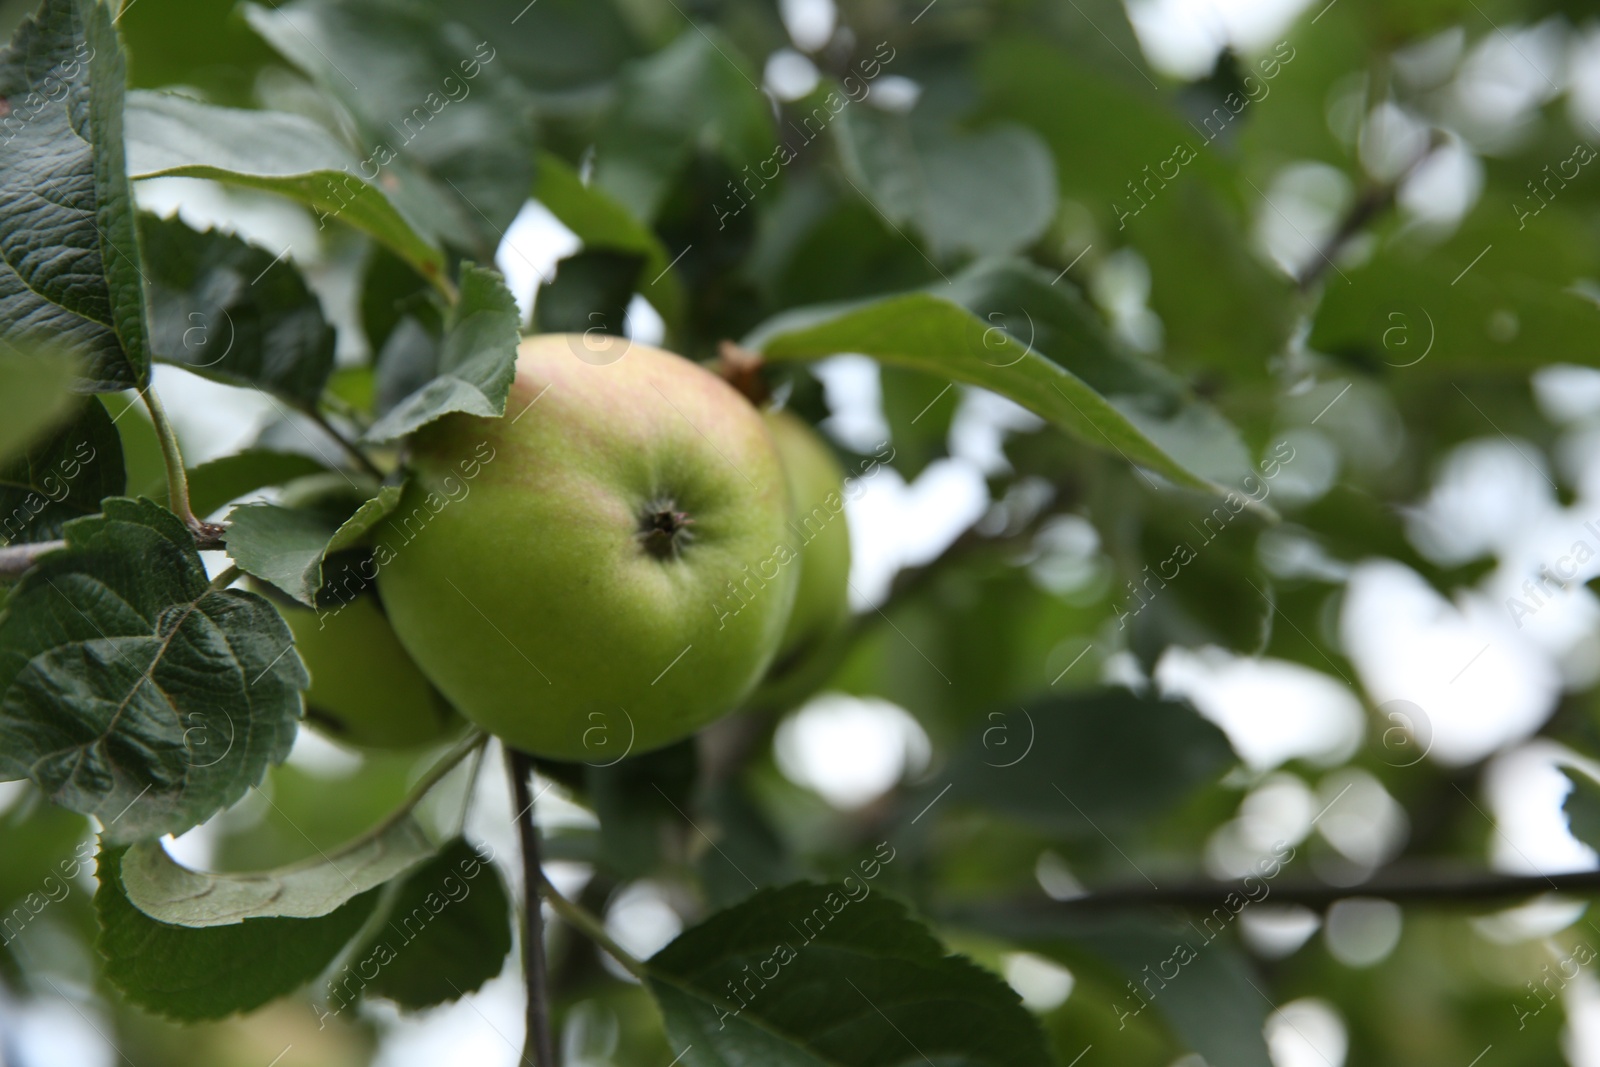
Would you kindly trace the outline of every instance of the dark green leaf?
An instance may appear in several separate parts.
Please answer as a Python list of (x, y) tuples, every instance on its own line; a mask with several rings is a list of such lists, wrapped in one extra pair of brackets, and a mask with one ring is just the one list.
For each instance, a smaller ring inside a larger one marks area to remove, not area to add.
[(125, 489), (125, 471), (120, 436), (99, 399), (89, 399), (73, 421), (37, 443), (22, 456), (8, 463), (0, 463), (0, 543), (45, 541), (58, 538), (66, 521), (99, 512), (102, 498), (121, 495)]
[(237, 800), (260, 780), (268, 765), (284, 759), (295, 736), (308, 677), (292, 647), (288, 628), (269, 603), (253, 593), (211, 590), (191, 533), (171, 513), (146, 500), (111, 498), (104, 502), (105, 515), (76, 519), (65, 526), (66, 548), (43, 557), (14, 589), (0, 620), (0, 778), (29, 778), (57, 804), (100, 818), (106, 838), (117, 843), (182, 832)]
[[(1245, 452), (1230, 427), (1210, 409), (1171, 390), (1151, 396), (1144, 382), (1161, 380), (1095, 346), (1091, 334), (1083, 346), (1063, 344), (1050, 359), (1034, 347), (1034, 337), (1019, 332), (1037, 327), (1030, 314), (1018, 322), (1012, 306), (983, 318), (959, 301), (965, 297), (986, 308), (988, 267), (980, 267), (949, 286), (858, 304), (806, 309), (784, 314), (759, 327), (744, 343), (771, 359), (817, 359), (844, 352), (863, 353), (890, 364), (988, 388), (1042, 416), (1093, 449), (1108, 449), (1183, 486), (1219, 494), (1213, 479), (1233, 477), (1246, 468)], [(1079, 374), (1088, 375), (1109, 386), (1138, 389), (1133, 393), (1104, 395)]]
[(380, 416), (385, 415), (413, 394), (424, 388), (433, 379), (438, 362), (439, 340), (415, 317), (407, 315), (397, 322), (377, 355), (374, 383), (374, 413)]
[(604, 191), (593, 185), (584, 185), (576, 172), (558, 157), (546, 152), (540, 156), (538, 179), (533, 195), (584, 243), (585, 249), (603, 249), (637, 253), (645, 258), (640, 275), (648, 281), (641, 294), (659, 311), (671, 331), (680, 327), (683, 310), (683, 294), (677, 275), (671, 272), (670, 256), (654, 232)]
[(1600, 784), (1583, 771), (1566, 773), (1573, 786), (1563, 803), (1563, 809), (1567, 817), (1572, 835), (1590, 848), (1600, 848)]
[(173, 94), (142, 91), (129, 94), (127, 113), (129, 174), (137, 179), (172, 175), (205, 178), (286, 196), (315, 210), (320, 228), (339, 220), (372, 236), (399, 255), (435, 285), (444, 285), (444, 260), (437, 241), (446, 226), (400, 187), (389, 195), (355, 175), (360, 160), (316, 123), (299, 115), (216, 107)]
[(1035, 132), (1016, 125), (998, 125), (972, 133), (959, 133), (917, 116), (848, 106), (841, 111), (836, 127), (846, 166), (861, 188), (895, 225), (911, 227), (923, 237), (936, 260), (1017, 252), (1040, 237), (1056, 213), (1056, 181), (1051, 153)]
[(436, 375), (425, 386), (408, 396), (367, 431), (365, 438), (376, 443), (399, 438), (450, 412), (460, 411), (493, 418), (503, 414), (509, 389), (515, 374), (516, 351), (520, 336), (520, 319), (514, 301), (499, 273), (467, 264), (462, 268), (461, 295), (452, 310), (439, 351)]
[(300, 477), (324, 472), (326, 468), (318, 461), (300, 453), (282, 452), (266, 449), (249, 449), (204, 463), (186, 472), (192, 508), (198, 516), (207, 517), (225, 504), (244, 495), (266, 487), (280, 485)]
[(401, 495), (401, 486), (386, 486), (342, 523), (319, 510), (284, 507), (265, 503), (240, 506), (230, 511), (225, 539), (229, 555), (246, 574), (265, 580), (306, 605), (316, 607), (316, 594), (323, 584), (323, 561), (328, 555), (359, 544), (373, 524), (394, 509)]
[(1039, 1027), (1005, 982), (962, 957), (951, 954), (899, 904), (873, 892), (869, 881), (853, 881), (840, 885), (801, 884), (763, 892), (683, 933), (647, 963), (649, 983), (665, 1017), (668, 1036), (688, 1067), (732, 1067), (746, 1064), (869, 1067), (935, 1062), (949, 1066), (1042, 1067), (1050, 1062)]
[(1251, 471), (1249, 456), (1235, 429), (1161, 364), (1133, 352), (1113, 338), (1098, 315), (1076, 293), (1040, 269), (1020, 261), (1006, 260), (983, 264), (957, 277), (946, 293), (992, 327), (998, 327), (1076, 375), (1105, 398), (1169, 455), (1182, 458), (1185, 467), (1233, 487)]
[(301, 407), (315, 407), (333, 367), (335, 332), (323, 317), (318, 300), (306, 287), (293, 265), (236, 237), (216, 231), (197, 233), (176, 219), (166, 220), (146, 215), (140, 220), (151, 311), (151, 343), (156, 357), (225, 382), (268, 390)]
[[(1343, 268), (1343, 277), (1331, 273), (1309, 344), (1372, 366), (1381, 363), (1423, 374), (1453, 374), (1464, 367), (1535, 367), (1556, 357), (1595, 366), (1597, 359), (1585, 341), (1600, 327), (1600, 307), (1577, 283), (1600, 272), (1600, 262), (1578, 219), (1555, 204), (1521, 225), (1506, 202), (1493, 202), (1441, 246), (1433, 247), (1411, 234), (1397, 234), (1364, 266)], [(1540, 202), (1528, 196), (1507, 198), (1513, 207)]]
[(931, 462), (947, 455), (946, 443), (954, 414), (962, 393), (950, 383), (928, 374), (907, 370), (897, 366), (884, 366), (880, 374), (884, 413), (895, 449), (894, 467), (909, 480), (913, 479)]
[(378, 890), (362, 894), (330, 914), (310, 919), (265, 918), (248, 920), (229, 926), (195, 929), (158, 922), (132, 906), (123, 890), (120, 867), (124, 852), (104, 847), (100, 854), (95, 902), (101, 927), (96, 946), (105, 963), (105, 976), (132, 1002), (157, 1014), (183, 1021), (216, 1019), (253, 1009), (297, 989), (320, 974), (364, 925), (377, 904)]
[(1091, 212), (1098, 231), (1139, 250), (1152, 275), (1151, 308), (1162, 318), (1167, 348), (1175, 354), (1247, 378), (1264, 379), (1267, 360), (1282, 349), (1294, 325), (1294, 293), (1289, 278), (1258, 258), (1250, 246), (1241, 195), (1256, 203), (1260, 197), (1236, 175), (1222, 148), (1211, 142), (1232, 129), (1232, 117), (1225, 123), (1207, 116), (1198, 127), (1185, 120), (1140, 78), (1122, 84), (1096, 75), (1059, 49), (1039, 39), (1004, 35), (986, 44), (977, 67), (990, 114), (1024, 123), (1042, 136), (1054, 152), (1061, 195), (1079, 202)]
[(378, 975), (363, 986), (363, 996), (383, 996), (408, 1009), (419, 1009), (451, 1001), (480, 988), (485, 981), (499, 974), (512, 943), (510, 899), (499, 871), (487, 859), (489, 852), (458, 838), (405, 878), (391, 904), (387, 922), (354, 955), (358, 974), (369, 960)]
[(616, 105), (598, 137), (594, 184), (627, 208), (635, 218), (654, 221), (677, 174), (685, 167), (696, 145), (726, 157), (735, 167), (771, 154), (775, 143), (769, 106), (733, 45), (714, 31), (696, 28), (682, 31), (671, 45), (625, 69)]
[(503, 24), (497, 22), (493, 33), (478, 33), (424, 5), (386, 0), (298, 0), (292, 3), (242, 8), (251, 26), (355, 117), (365, 155), (361, 172), (377, 171), (379, 182), (421, 186), (450, 211), (455, 225), (439, 236), (482, 259), (489, 259), (529, 193), (535, 172), (531, 99), (509, 70), (501, 53)]
[(476, 31), (478, 39), (488, 39), (501, 49), (501, 59), (527, 85), (538, 90), (586, 87), (610, 77), (623, 62), (641, 50), (630, 8), (613, 0), (544, 0), (507, 12), (504, 0), (428, 0), (428, 5), (444, 17), (458, 20)]
[(1077, 968), (1089, 958), (1113, 968), (1126, 984), (1114, 987), (1114, 1009), (1124, 1024), (1150, 1010), (1161, 1014), (1187, 1046), (1213, 1063), (1255, 1067), (1271, 1067), (1262, 1030), (1273, 1004), (1263, 994), (1246, 958), (1225, 941), (1216, 941), (1237, 917), (1237, 912), (1219, 906), (1216, 917), (1198, 917), (1199, 925), (1149, 918), (1078, 919), (1041, 912), (986, 912), (979, 925), (988, 932), (1011, 938)]
[(148, 381), (149, 359), (139, 269), (139, 252), (123, 146), (124, 61), (107, 8), (94, 0), (48, 0), (0, 55), (0, 98), (8, 102), (0, 129), (5, 141), (0, 160), (0, 325), (11, 344), (47, 342), (81, 356), (86, 387), (104, 392), (142, 386)]
[(717, 909), (739, 903), (763, 887), (787, 884), (802, 875), (801, 870), (745, 779), (733, 775), (713, 785), (698, 806), (706, 818), (708, 834), (713, 835), (717, 847), (700, 852), (697, 869), (709, 903)]
[(1236, 760), (1224, 734), (1185, 703), (1144, 697), (1119, 687), (1040, 699), (989, 713), (978, 736), (970, 738), (954, 759), (947, 777), (955, 783), (950, 800), (994, 809), (1054, 831), (1097, 838), (1096, 826), (1134, 827), (1165, 812), (1203, 784), (1217, 780)]
[(376, 353), (385, 347), (397, 326), (406, 318), (416, 318), (426, 322), (432, 332), (438, 332), (442, 323), (442, 308), (437, 293), (411, 266), (387, 249), (374, 247), (368, 257), (361, 279), (361, 321), (370, 349)]
[(686, 741), (639, 756), (623, 758), (631, 742), (623, 729), (632, 725), (620, 717), (591, 716), (593, 724), (584, 737), (593, 761), (586, 764), (584, 781), (588, 797), (600, 821), (599, 846), (601, 863), (619, 878), (646, 877), (661, 862), (663, 843), (674, 829), (683, 825), (685, 807), (690, 805), (697, 763), (693, 742)]
[(584, 333), (591, 331), (618, 336), (626, 336), (626, 312), (645, 261), (639, 254), (605, 249), (587, 249), (558, 262), (555, 278), (539, 287), (534, 310), (534, 333)]
[(140, 0), (120, 7), (116, 22), (129, 56), (129, 85), (140, 88), (182, 86), (198, 90), (202, 98), (221, 104), (246, 107), (259, 102), (255, 92), (262, 68), (275, 62), (275, 54), (237, 17), (232, 5), (206, 0)]

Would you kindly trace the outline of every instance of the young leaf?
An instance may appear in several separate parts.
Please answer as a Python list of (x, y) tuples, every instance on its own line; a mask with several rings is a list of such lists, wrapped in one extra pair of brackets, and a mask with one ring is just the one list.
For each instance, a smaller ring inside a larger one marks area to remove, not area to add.
[[(987, 320), (961, 302), (982, 292), (968, 275), (948, 286), (855, 304), (804, 309), (782, 314), (757, 329), (743, 344), (774, 360), (822, 358), (844, 352), (862, 353), (887, 363), (990, 389), (1045, 418), (1091, 448), (1114, 451), (1130, 463), (1148, 468), (1181, 486), (1218, 494), (1225, 492), (1211, 479), (1242, 469), (1244, 451), (1222, 419), (1197, 402), (1151, 416), (1143, 394), (1108, 398), (1077, 373), (1098, 375), (1117, 362), (1112, 352), (1095, 352), (1093, 360), (1075, 361), (1076, 352), (1045, 353), (1035, 346), (1036, 336), (1017, 336), (1033, 325), (1031, 313), (1020, 318), (990, 310)], [(1192, 446), (1197, 436), (1211, 446), (1197, 451)], [(1130, 382), (1138, 376), (1119, 374)]]
[(139, 91), (129, 94), (127, 112), (128, 172), (135, 179), (169, 176), (201, 177), (289, 197), (316, 211), (320, 229), (337, 220), (361, 230), (399, 255), (436, 286), (444, 286), (444, 259), (437, 238), (445, 224), (430, 218), (425, 205), (411, 203), (399, 192), (392, 198), (356, 174), (360, 160), (317, 123), (296, 114), (217, 107), (170, 93)]
[(151, 310), (150, 338), (155, 356), (224, 382), (267, 390), (304, 409), (315, 406), (333, 368), (335, 334), (324, 318), (317, 298), (308, 290), (293, 265), (224, 232), (195, 232), (175, 218), (167, 221), (147, 214), (140, 219)]
[(316, 595), (323, 583), (322, 563), (328, 555), (358, 544), (375, 523), (393, 510), (400, 498), (401, 486), (386, 486), (364, 504), (345, 522), (338, 524), (320, 512), (289, 508), (268, 504), (253, 504), (236, 507), (229, 514), (225, 538), (229, 554), (243, 571), (272, 584), (308, 606), (316, 607)]
[(440, 237), (480, 259), (490, 259), (533, 186), (535, 152), (532, 102), (497, 49), (505, 21), (496, 21), (494, 36), (476, 33), (452, 19), (450, 11), (431, 12), (420, 6), (376, 0), (296, 0), (292, 3), (246, 4), (242, 10), (251, 27), (351, 114), (363, 149), (362, 174), (436, 200), (456, 220)]
[(405, 878), (391, 904), (387, 921), (354, 955), (358, 974), (367, 960), (377, 967), (377, 976), (365, 982), (363, 996), (382, 996), (411, 1011), (455, 1000), (499, 974), (512, 945), (510, 900), (503, 879), (484, 852), (459, 837)]
[(121, 440), (105, 408), (97, 398), (89, 398), (73, 421), (35, 444), (25, 454), (8, 463), (0, 463), (0, 543), (45, 541), (59, 538), (63, 525), (71, 519), (98, 513), (102, 499), (125, 492), (125, 470)]
[(415, 819), (408, 813), (374, 835), (363, 836), (342, 848), (319, 854), (318, 860), (273, 870), (221, 874), (193, 871), (173, 861), (159, 842), (140, 842), (129, 847), (121, 859), (121, 884), (128, 900), (147, 917), (165, 923), (194, 929), (233, 925), (257, 918), (313, 918), (329, 914), (358, 896), (408, 871), (430, 857), (436, 849)]
[(489, 417), (502, 416), (515, 371), (516, 351), (520, 336), (520, 320), (515, 303), (499, 273), (469, 264), (463, 264), (460, 297), (453, 308), (440, 346), (436, 377), (395, 406), (365, 433), (366, 441), (383, 442), (402, 437), (448, 413), (458, 411)]
[(931, 1062), (957, 1067), (1043, 1067), (1051, 1061), (1038, 1026), (1006, 983), (962, 957), (950, 954), (902, 905), (870, 892), (869, 882), (854, 886), (802, 884), (762, 892), (683, 933), (647, 962), (648, 983), (664, 1014), (667, 1033), (688, 1067), (726, 1067), (754, 1063), (872, 1067)]
[(137, 241), (122, 140), (125, 71), (121, 49), (106, 6), (93, 0), (46, 0), (36, 15), (23, 23), (9, 47), (0, 53), (0, 98), (8, 102), (0, 128), (0, 326), (10, 342), (48, 342), (82, 357), (84, 386), (100, 392), (142, 387), (148, 381), (149, 363)]
[(167, 924), (148, 917), (131, 903), (124, 892), (121, 871), (123, 850), (101, 847), (95, 903), (101, 929), (95, 945), (104, 960), (105, 976), (132, 1002), (152, 1012), (181, 1021), (217, 1019), (259, 1007), (302, 986), (323, 971), (364, 925), (377, 905), (378, 890), (367, 891), (329, 914), (310, 919), (254, 918), (229, 926), (195, 929)]
[(30, 778), (56, 804), (100, 818), (107, 840), (118, 843), (185, 831), (240, 798), (274, 764), (287, 756), (302, 713), (301, 691), (310, 683), (280, 616), (263, 598), (247, 592), (211, 590), (191, 534), (174, 515), (147, 500), (106, 499), (103, 515), (76, 519), (64, 526), (67, 547), (44, 556), (15, 587), (0, 617), (0, 779)]

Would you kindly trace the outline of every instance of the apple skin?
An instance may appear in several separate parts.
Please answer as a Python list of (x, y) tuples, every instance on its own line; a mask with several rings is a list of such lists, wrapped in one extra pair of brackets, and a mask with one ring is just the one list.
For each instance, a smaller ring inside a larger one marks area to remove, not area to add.
[(462, 722), (409, 657), (385, 617), (376, 597), (368, 591), (339, 606), (320, 611), (286, 605), (274, 597), (293, 635), (297, 651), (311, 675), (312, 683), (306, 694), (307, 722), (330, 738), (359, 747), (389, 749), (416, 747), (436, 741), (460, 730)]
[(784, 464), (792, 504), (791, 530), (802, 561), (796, 600), (780, 644), (779, 663), (799, 659), (832, 634), (849, 615), (848, 585), (851, 557), (848, 523), (843, 511), (844, 472), (830, 449), (807, 423), (786, 410), (770, 410), (764, 415)]
[(688, 360), (654, 347), (613, 339), (623, 354), (603, 365), (592, 360), (593, 341), (581, 335), (540, 335), (522, 341), (505, 416), (494, 419), (455, 413), (422, 428), (409, 443), (411, 479), (398, 507), (377, 530), (378, 587), (399, 640), (460, 713), (517, 749), (547, 758), (604, 762), (678, 741), (735, 708), (762, 678), (789, 617), (800, 569), (785, 529), (790, 507), (780, 458), (758, 410), (720, 378)]

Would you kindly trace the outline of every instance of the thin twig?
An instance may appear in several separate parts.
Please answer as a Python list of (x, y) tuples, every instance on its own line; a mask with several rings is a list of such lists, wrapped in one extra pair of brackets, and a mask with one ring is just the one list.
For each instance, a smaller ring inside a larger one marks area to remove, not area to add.
[(1369, 187), (1354, 202), (1331, 237), (1296, 281), (1296, 288), (1303, 293), (1311, 290), (1350, 243), (1364, 231), (1368, 225), (1394, 205), (1399, 189), (1446, 141), (1436, 131), (1425, 148), (1394, 178), (1385, 184)]
[(1242, 882), (1201, 881), (1166, 885), (1158, 889), (1142, 884), (1099, 890), (1074, 899), (1048, 902), (1036, 901), (1007, 904), (1003, 910), (1018, 917), (1049, 915), (1059, 916), (1166, 907), (1190, 910), (1206, 910), (1233, 905), (1230, 910), (1238, 911), (1243, 901), (1295, 904), (1320, 909), (1349, 897), (1377, 897), (1397, 903), (1477, 905), (1554, 893), (1590, 896), (1600, 894), (1600, 870), (1544, 875), (1505, 875), (1476, 871), (1445, 870), (1413, 867), (1389, 869), (1358, 885), (1338, 886), (1302, 880), (1281, 885), (1266, 877)]
[(489, 735), (480, 730), (472, 730), (466, 736), (429, 768), (408, 793), (403, 802), (369, 833), (373, 837), (379, 836), (413, 811), (425, 796), (436, 786), (465, 758), (485, 745)]
[(534, 818), (533, 805), (529, 783), (533, 768), (532, 759), (526, 754), (506, 746), (506, 762), (511, 783), (523, 860), (523, 962), (527, 990), (526, 1031), (522, 1061), (529, 1062), (531, 1054), (536, 1067), (557, 1067), (550, 1025), (550, 995), (543, 939), (543, 926), (540, 896), (544, 882), (540, 852), (539, 830)]
[(606, 931), (603, 922), (578, 904), (568, 899), (544, 878), (541, 871), (541, 879), (544, 897), (556, 913), (570, 925), (579, 930), (604, 951), (611, 956), (631, 974), (642, 981), (646, 976), (647, 966), (618, 944)]
[(1370, 187), (1356, 200), (1326, 244), (1297, 280), (1297, 287), (1301, 293), (1310, 291), (1327, 271), (1349, 243), (1375, 219), (1394, 203), (1397, 189), (1394, 185)]
[(306, 414), (349, 455), (353, 458), (364, 471), (381, 481), (386, 477), (385, 472), (374, 463), (358, 445), (343, 434), (318, 410), (312, 408), (306, 410)]

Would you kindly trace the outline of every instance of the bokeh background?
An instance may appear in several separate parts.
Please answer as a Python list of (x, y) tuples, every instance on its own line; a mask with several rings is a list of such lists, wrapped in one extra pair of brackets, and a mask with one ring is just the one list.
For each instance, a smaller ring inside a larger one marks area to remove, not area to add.
[[(1386, 1063), (1600, 1063), (1600, 980), (1588, 969), (1561, 987), (1555, 1006), (1518, 1026), (1539, 969), (1596, 937), (1581, 899), (1546, 896), (1505, 910), (1405, 908), (1361, 895), (1360, 884), (1400, 856), (1524, 875), (1595, 869), (1598, 855), (1571, 835), (1563, 808), (1574, 774), (1600, 775), (1600, 602), (1587, 583), (1600, 575), (1600, 371), (1593, 370), (1600, 191), (1592, 173), (1534, 191), (1551, 166), (1600, 139), (1600, 26), (1585, 4), (1230, 0), (1128, 0), (1127, 7), (1062, 0), (1056, 15), (1116, 78), (1195, 116), (1266, 57), (1294, 53), (1216, 150), (1229, 161), (1240, 202), (1226, 242), (1199, 224), (1137, 239), (1065, 194), (1044, 240), (1128, 347), (1169, 359), (1243, 424), (1262, 455), (1285, 443), (1294, 455), (1271, 484), (1284, 524), (1240, 534), (1186, 590), (1182, 618), (1142, 644), (1117, 625), (1133, 579), (1179, 535), (1121, 539), (1101, 521), (1116, 493), (1135, 494), (1147, 525), (1164, 500), (1108, 462), (1064, 490), (1040, 419), (982, 390), (922, 388), (860, 356), (839, 355), (813, 367), (814, 411), (843, 455), (898, 452), (850, 503), (853, 608), (865, 619), (894, 610), (821, 692), (781, 717), (750, 773), (747, 799), (777, 826), (791, 874), (826, 873), (836, 842), (868, 840), (897, 804), (913, 814), (938, 796), (954, 738), (1015, 695), (1101, 683), (1184, 697), (1227, 735), (1239, 764), (1156, 831), (1121, 841), (1138, 861), (1048, 835), (997, 830), (994, 818), (954, 813), (935, 830), (942, 857), (915, 869), (955, 898), (1023, 889), (1061, 899), (1153, 872), (1240, 877), (1279, 841), (1307, 856), (1299, 873), (1351, 889), (1329, 912), (1264, 904), (1240, 917), (1240, 952), (1273, 981), (1263, 1024), (1274, 1067)], [(303, 997), (234, 1021), (179, 1031), (101, 995), (86, 934), (90, 875), (0, 953), (0, 1065), (513, 1064), (524, 997), (516, 965), (464, 1001), (407, 1017), (378, 1001), (324, 1029)], [(285, 862), (362, 829), (401, 796), (417, 760), (359, 755), (305, 731), (267, 790), (170, 846), (195, 866)], [(231, 231), (291, 258), (317, 290), (349, 366), (371, 359), (347, 265), (362, 250), (289, 202), (196, 180), (159, 178), (137, 187), (142, 208)], [(290, 99), (294, 76), (219, 3), (134, 0), (121, 19), (139, 85), (187, 84), (228, 103)], [(788, 35), (751, 58), (775, 101), (806, 97), (844, 27), (932, 30), (961, 53), (1012, 5), (785, 2), (754, 7)], [(273, 400), (161, 365), (155, 377), (192, 465), (261, 442), (317, 449), (316, 427), (295, 424)], [(1050, 956), (972, 934), (957, 945), (1003, 973), (1072, 1054), (1119, 990)], [(562, 1041), (572, 1067), (659, 1062), (648, 998), (611, 966), (612, 987), (566, 1005)], [(609, 879), (594, 889), (616, 940), (643, 957), (705, 909), (682, 877)], [(0, 903), (90, 828), (11, 783), (0, 788)], [(1084, 137), (1082, 160), (1056, 149), (1058, 170), (1093, 169), (1098, 137), (1117, 144), (1121, 117), (1088, 98), (1041, 95), (1049, 64), (978, 106)], [(581, 242), (533, 199), (506, 232), (495, 259), (528, 315), (538, 286)], [(552, 879), (572, 896), (592, 885), (594, 816), (562, 782), (541, 778), (537, 817), (553, 842)], [(440, 807), (471, 802), (468, 834), (514, 856), (510, 803), (499, 775), (483, 774), (473, 797), (442, 796)], [(882, 74), (865, 106), (904, 115), (953, 90), (927, 61)], [(671, 39), (673, 11), (644, 1), (616, 4), (644, 38)], [(1266, 297), (1314, 268), (1327, 288), (1317, 313)], [(1340, 224), (1372, 189), (1387, 190), (1378, 225), (1338, 243)], [(131, 485), (159, 481), (159, 457), (129, 429)], [(626, 322), (633, 338), (660, 341), (661, 318), (635, 295)], [(816, 274), (859, 272), (860, 248), (822, 246)], [(923, 568), (972, 541), (999, 546), (923, 582)], [(1282, 307), (1300, 317), (1281, 345), (1249, 357)], [(558, 74), (547, 89), (581, 109), (581, 76)], [(738, 20), (737, 4), (685, 4), (691, 15)], [(1125, 1062), (1167, 1062), (1157, 1039)], [(29, 5), (5, 3), (0, 24), (8, 32)], [(845, 295), (847, 286), (818, 281), (810, 299)], [(1451, 277), (1449, 284), (1411, 286), (1406, 272)], [(1564, 558), (1572, 573), (1529, 589)], [(616, 68), (635, 52), (580, 58)], [(684, 870), (706, 851), (685, 838)]]

